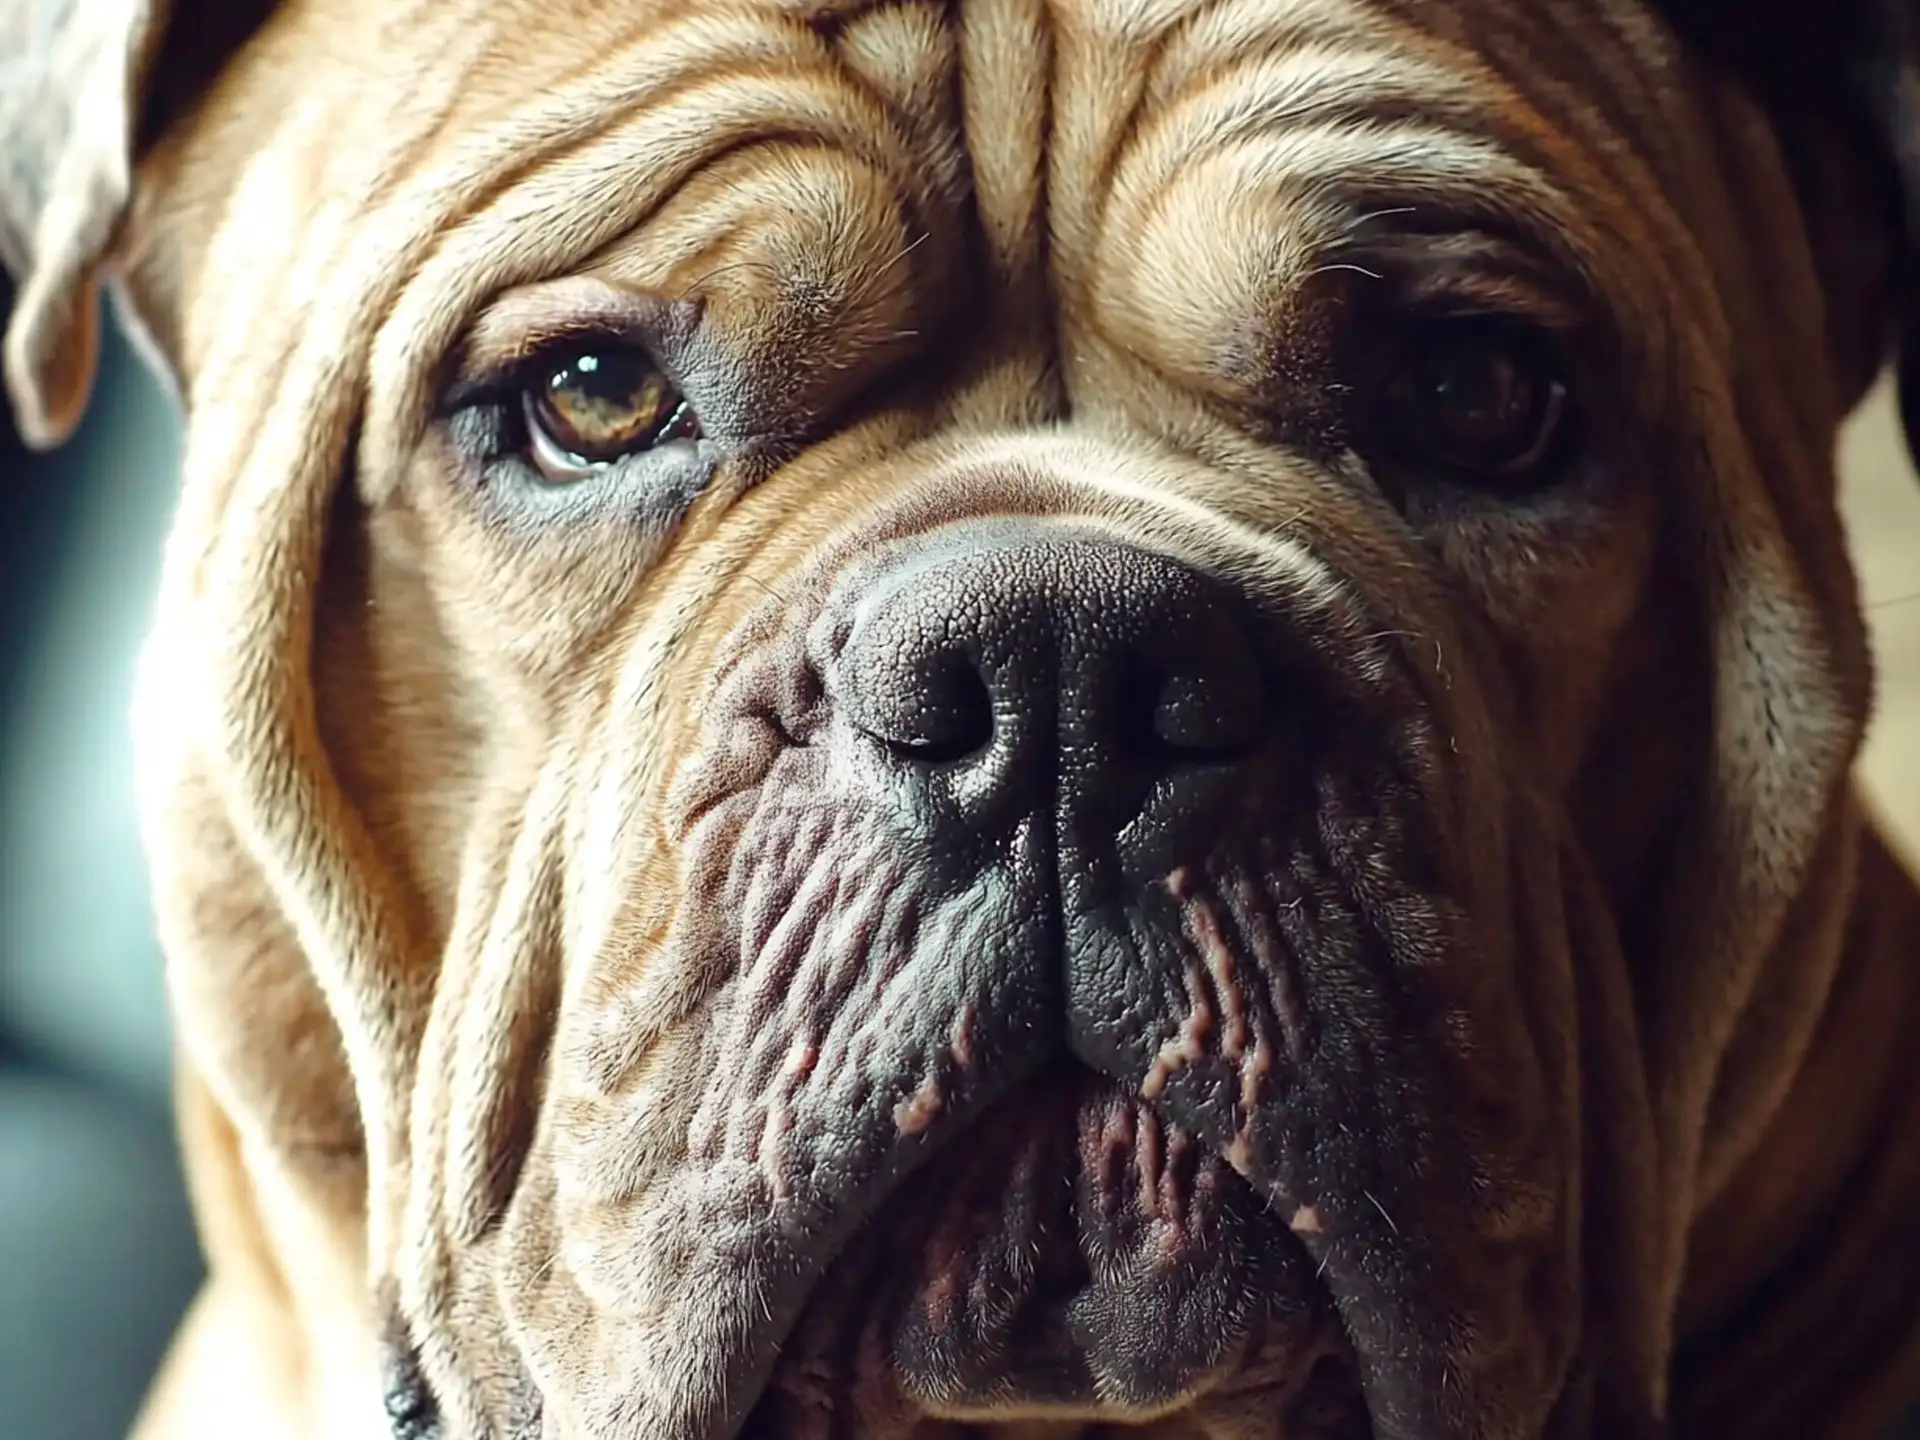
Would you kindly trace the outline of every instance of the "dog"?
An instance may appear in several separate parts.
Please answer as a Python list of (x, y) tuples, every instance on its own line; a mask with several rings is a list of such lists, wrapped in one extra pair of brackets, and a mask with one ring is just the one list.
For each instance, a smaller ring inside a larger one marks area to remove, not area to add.
[(183, 481), (135, 708), (140, 798), (178, 1037), (178, 1123), (211, 1273), (146, 1403), (140, 1439), (720, 1440), (724, 1437), (1502, 1440), (1868, 1438), (1920, 1392), (1920, 897), (1850, 778), (1873, 690), (1869, 652), (1835, 498), (1835, 429), (1902, 348), (1920, 196), (1914, 49), (1899, 5), (1742, 6), (1644, 0), (201, 0), (6, 4), (1, 252), (20, 283), (4, 357), (22, 434), (52, 446), (81, 418), (108, 296), (186, 415)]

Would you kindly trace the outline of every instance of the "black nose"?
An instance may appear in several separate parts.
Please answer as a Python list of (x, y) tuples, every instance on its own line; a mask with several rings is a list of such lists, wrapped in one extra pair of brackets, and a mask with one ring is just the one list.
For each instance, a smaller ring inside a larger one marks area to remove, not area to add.
[(1193, 819), (1231, 789), (1234, 768), (1261, 749), (1270, 727), (1268, 685), (1244, 598), (1231, 585), (1169, 555), (1131, 545), (1069, 522), (1024, 520), (952, 526), (931, 536), (844, 600), (831, 617), (838, 656), (824, 667), (830, 695), (860, 741), (893, 759), (903, 783), (932, 793), (946, 823), (976, 829), (1054, 801), (1070, 828), (1112, 838), (1129, 827), (1150, 832)]

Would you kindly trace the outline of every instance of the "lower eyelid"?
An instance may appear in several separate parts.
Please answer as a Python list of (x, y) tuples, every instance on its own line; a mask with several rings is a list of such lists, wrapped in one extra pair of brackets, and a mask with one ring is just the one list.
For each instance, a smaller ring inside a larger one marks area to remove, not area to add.
[(533, 422), (531, 416), (525, 416), (521, 428), (524, 439), (519, 449), (527, 452), (528, 459), (535, 469), (545, 473), (547, 468), (564, 473), (568, 479), (586, 479), (603, 472), (627, 457), (617, 456), (600, 462), (569, 452), (540, 426)]

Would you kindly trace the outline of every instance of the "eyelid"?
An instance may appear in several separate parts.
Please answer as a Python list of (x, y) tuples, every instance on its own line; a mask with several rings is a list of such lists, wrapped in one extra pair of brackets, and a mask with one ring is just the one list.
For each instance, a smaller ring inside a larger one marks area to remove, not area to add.
[(705, 306), (699, 299), (670, 300), (625, 289), (588, 277), (576, 277), (507, 293), (476, 319), (456, 353), (452, 382), (445, 390), (441, 406), (450, 411), (494, 399), (545, 376), (539, 371), (583, 350), (616, 348), (642, 355), (679, 388), (682, 379), (674, 360), (697, 331)]
[(638, 337), (592, 327), (555, 333), (520, 348), (519, 353), (495, 356), (482, 368), (470, 368), (447, 389), (442, 407), (451, 412), (482, 403), (497, 403), (544, 384), (548, 377), (569, 360), (587, 352), (619, 351), (638, 354), (673, 379), (651, 347)]
[(1410, 330), (1448, 330), (1504, 340), (1523, 345), (1559, 346), (1577, 340), (1584, 329), (1579, 318), (1508, 306), (1439, 296), (1405, 308), (1403, 324)]

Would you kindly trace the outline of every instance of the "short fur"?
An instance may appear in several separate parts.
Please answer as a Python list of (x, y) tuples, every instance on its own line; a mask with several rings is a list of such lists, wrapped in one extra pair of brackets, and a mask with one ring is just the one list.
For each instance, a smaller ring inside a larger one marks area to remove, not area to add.
[[(188, 423), (182, 495), (137, 705), (141, 799), (178, 1028), (181, 1127), (212, 1274), (149, 1401), (140, 1437), (379, 1434), (393, 1357), (415, 1352), (448, 1434), (653, 1436), (699, 1354), (647, 1329), (634, 1236), (677, 1215), (631, 1168), (638, 1136), (707, 1073), (675, 1019), (693, 1001), (675, 946), (700, 903), (684, 795), (717, 743), (706, 712), (769, 596), (810, 595), (823, 554), (908, 505), (944, 514), (1037, 507), (1193, 553), (1264, 586), (1320, 573), (1392, 627), (1326, 642), (1407, 669), (1427, 695), (1443, 867), (1484, 927), (1474, 974), (1424, 952), (1472, 1034), (1434, 1072), (1517, 1136), (1480, 1212), (1377, 1229), (1354, 1194), (1333, 1196), (1336, 1221), (1459, 1282), (1434, 1396), (1375, 1394), (1376, 1434), (1534, 1439), (1548, 1422), (1616, 1435), (1863, 1440), (1920, 1386), (1920, 899), (1850, 784), (1872, 691), (1868, 646), (1835, 498), (1835, 432), (1886, 356), (1874, 309), (1904, 275), (1883, 158), (1801, 129), (1636, 0), (977, 0), (940, 4), (296, 0), (205, 11), (198, 45), (169, 41), (159, 2), (0, 5), (8, 166), (0, 250), (22, 282), (5, 361), (25, 433), (51, 444), (82, 412), (103, 277), (179, 391)], [(1501, 257), (1471, 272), (1500, 304), (1565, 309), (1622, 376), (1588, 497), (1535, 508), (1440, 507), (1394, 520), (1365, 484), (1332, 485), (1290, 438), (1322, 405), (1320, 357), (1367, 294), (1373, 214), (1411, 206), (1472, 215), (1552, 247), (1544, 286)], [(766, 466), (728, 470), (672, 524), (530, 524), (485, 502), (449, 433), (448, 383), (570, 314), (628, 292), (696, 302), (732, 396), (788, 442)], [(1555, 1256), (1523, 1305), (1488, 1255)], [(1357, 1286), (1366, 1259), (1330, 1239), (1321, 1263)]]

